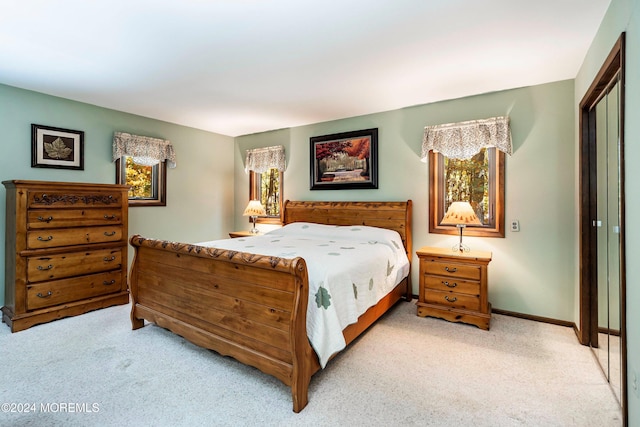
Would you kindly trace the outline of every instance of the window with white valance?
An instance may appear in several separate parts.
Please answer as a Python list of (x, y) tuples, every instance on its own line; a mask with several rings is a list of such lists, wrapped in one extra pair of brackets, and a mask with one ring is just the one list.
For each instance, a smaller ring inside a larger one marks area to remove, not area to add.
[(158, 138), (135, 135), (123, 132), (115, 132), (113, 140), (113, 158), (116, 168), (116, 183), (128, 185), (129, 206), (166, 206), (166, 167), (176, 168), (176, 156), (170, 141)]
[(422, 148), (421, 160), (429, 163), (429, 233), (454, 234), (458, 231), (442, 221), (446, 211), (455, 202), (460, 201), (469, 202), (477, 216), (483, 224), (466, 228), (464, 234), (487, 237), (504, 237), (504, 202), (505, 154), (512, 154), (512, 145), (509, 118), (505, 116), (485, 119), (443, 124), (425, 127)]
[(507, 154), (512, 155), (512, 146), (509, 117), (505, 116), (478, 120), (427, 126), (424, 129), (421, 160), (426, 163), (430, 149), (449, 158), (460, 159), (468, 159), (479, 153), (482, 148), (494, 147)]
[(162, 139), (137, 135), (121, 132), (115, 132), (113, 142), (113, 162), (125, 156), (130, 156), (136, 164), (147, 166), (152, 166), (160, 163), (166, 161), (168, 168), (176, 168), (176, 156), (172, 145), (170, 141)]
[(272, 168), (277, 169), (282, 173), (285, 169), (285, 151), (283, 146), (275, 146), (265, 147), (247, 150), (246, 154), (245, 169), (246, 172), (253, 171), (259, 173), (265, 172)]
[(280, 145), (246, 150), (245, 172), (249, 173), (250, 178), (249, 183), (250, 187), (249, 200), (259, 200), (265, 209), (266, 215), (257, 218), (258, 223), (281, 224), (281, 218), (283, 199), (283, 173), (286, 167), (285, 162), (285, 148)]

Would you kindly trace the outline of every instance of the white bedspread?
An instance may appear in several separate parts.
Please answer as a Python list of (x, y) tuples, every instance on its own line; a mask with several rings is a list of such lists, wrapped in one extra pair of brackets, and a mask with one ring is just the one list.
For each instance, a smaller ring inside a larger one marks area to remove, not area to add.
[(345, 327), (357, 321), (358, 317), (393, 289), (409, 272), (409, 262), (399, 234), (392, 230), (363, 226), (335, 226), (307, 223), (293, 223), (265, 234), (246, 238), (227, 239), (198, 243), (198, 245), (287, 258), (301, 257), (305, 259), (309, 274), (309, 302), (307, 312), (307, 334), (323, 369), (331, 356), (346, 346), (342, 332)]

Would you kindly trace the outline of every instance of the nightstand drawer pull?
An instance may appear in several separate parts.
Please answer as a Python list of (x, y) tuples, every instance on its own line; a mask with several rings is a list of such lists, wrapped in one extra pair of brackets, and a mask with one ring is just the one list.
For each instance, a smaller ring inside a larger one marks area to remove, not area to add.
[(454, 288), (458, 286), (457, 282), (451, 283), (450, 283), (447, 281), (442, 281), (442, 283), (446, 286), (450, 288)]
[(49, 270), (53, 268), (53, 264), (52, 266), (51, 264), (46, 267), (38, 266), (37, 269), (41, 271), (45, 270)]
[(51, 296), (52, 295), (52, 291), (48, 291), (47, 295), (42, 295), (42, 293), (37, 293), (36, 296), (40, 298), (47, 298)]
[(115, 283), (115, 280), (110, 280), (112, 281), (103, 281), (103, 285), (108, 286), (109, 286)]
[(106, 215), (105, 213), (104, 218), (105, 219), (116, 219), (116, 215)]
[(116, 259), (115, 255), (110, 257), (105, 257), (104, 256), (103, 261), (108, 262), (110, 262)]
[(42, 236), (38, 236), (37, 240), (40, 241), (51, 241), (53, 238), (54, 237), (50, 235), (50, 236), (46, 237), (48, 238), (43, 238)]
[(46, 218), (42, 217), (43, 216), (38, 216), (37, 218), (39, 221), (48, 223), (54, 219), (52, 218), (54, 217), (50, 216)]
[(457, 301), (457, 297), (450, 298), (447, 294), (445, 297), (444, 297), (446, 301), (451, 302), (455, 302)]
[(455, 268), (455, 267), (451, 269), (447, 266), (443, 269), (448, 272), (453, 273), (457, 272), (457, 268)]
[(113, 236), (117, 233), (114, 231), (110, 232), (104, 232), (104, 235), (109, 237), (112, 236)]

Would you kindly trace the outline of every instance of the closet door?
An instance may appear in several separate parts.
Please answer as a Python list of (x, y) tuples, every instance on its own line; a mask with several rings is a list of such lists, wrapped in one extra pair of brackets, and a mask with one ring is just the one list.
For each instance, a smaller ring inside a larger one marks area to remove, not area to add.
[(597, 214), (595, 223), (597, 239), (597, 301), (598, 339), (592, 346), (605, 375), (609, 381), (617, 398), (621, 399), (620, 306), (620, 290), (621, 242), (620, 238), (621, 210), (620, 150), (619, 91), (620, 86), (617, 75), (607, 88), (604, 95), (595, 107), (596, 121)]
[(623, 424), (627, 424), (628, 417), (627, 402), (626, 318), (625, 181), (625, 132), (625, 33), (622, 33), (610, 52), (579, 105), (580, 165), (579, 175), (580, 203), (580, 324), (578, 335), (581, 343), (591, 346), (604, 373), (621, 405)]

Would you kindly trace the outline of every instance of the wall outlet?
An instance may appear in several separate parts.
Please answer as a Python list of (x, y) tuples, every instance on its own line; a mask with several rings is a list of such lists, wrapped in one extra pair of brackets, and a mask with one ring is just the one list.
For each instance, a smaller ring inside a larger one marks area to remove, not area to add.
[(511, 223), (511, 231), (514, 232), (518, 232), (520, 231), (520, 227), (519, 222), (518, 220), (512, 220)]

